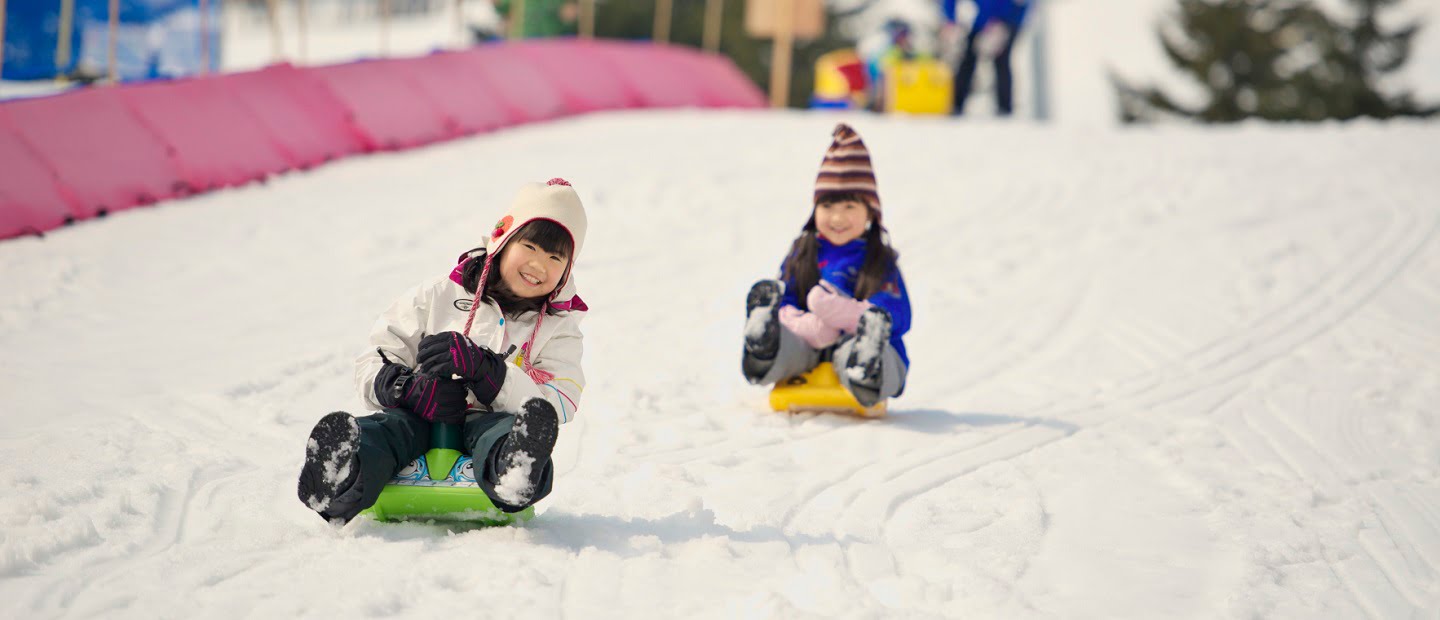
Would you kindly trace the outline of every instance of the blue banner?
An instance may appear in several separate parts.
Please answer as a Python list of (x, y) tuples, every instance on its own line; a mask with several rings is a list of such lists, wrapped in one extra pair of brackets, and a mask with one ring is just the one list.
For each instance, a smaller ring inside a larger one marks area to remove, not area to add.
[[(49, 79), (60, 76), (82, 79), (103, 77), (107, 74), (109, 39), (109, 0), (74, 0), (68, 53), (59, 53), (62, 0), (8, 2), (5, 24), (3, 78), (15, 80)], [(124, 81), (184, 76), (200, 72), (204, 58), (202, 51), (200, 0), (121, 0), (116, 40), (116, 61), (119, 78)], [(207, 10), (210, 15), (207, 25), (210, 69), (214, 71), (220, 68), (220, 0), (209, 0)]]

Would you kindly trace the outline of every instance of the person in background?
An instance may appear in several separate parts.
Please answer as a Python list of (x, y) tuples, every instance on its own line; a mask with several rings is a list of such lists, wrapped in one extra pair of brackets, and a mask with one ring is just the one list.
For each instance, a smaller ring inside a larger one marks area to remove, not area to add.
[(872, 111), (884, 111), (885, 77), (888, 67), (899, 62), (913, 60), (921, 57), (914, 47), (910, 25), (902, 20), (893, 18), (886, 21), (883, 27), (885, 42), (883, 46), (872, 50), (866, 55), (865, 64), (870, 95), (869, 100)]
[[(964, 54), (955, 73), (953, 114), (962, 115), (973, 81), (976, 65), (981, 54), (993, 60), (995, 73), (995, 88), (998, 116), (1009, 116), (1013, 111), (1013, 82), (1010, 60), (1012, 49), (1029, 7), (1030, 0), (975, 0), (978, 10), (965, 42)], [(951, 28), (956, 26), (958, 0), (942, 0), (942, 11)]]
[[(579, 10), (576, 0), (523, 0), (523, 12), (521, 19), (519, 37), (524, 38), (533, 38), (571, 36), (577, 35)], [(505, 21), (507, 34), (511, 28), (510, 19), (516, 0), (494, 0), (495, 9)]]

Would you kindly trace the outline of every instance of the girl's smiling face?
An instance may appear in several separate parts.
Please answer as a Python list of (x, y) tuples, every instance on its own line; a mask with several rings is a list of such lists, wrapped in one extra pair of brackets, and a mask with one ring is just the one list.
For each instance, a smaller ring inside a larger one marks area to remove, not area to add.
[(863, 235), (870, 220), (869, 208), (862, 202), (855, 200), (840, 200), (820, 203), (815, 208), (815, 222), (819, 233), (832, 244), (844, 245)]
[(511, 292), (522, 298), (531, 298), (547, 296), (554, 292), (564, 274), (568, 261), (564, 255), (546, 251), (529, 239), (515, 239), (506, 245), (500, 258), (501, 279)]

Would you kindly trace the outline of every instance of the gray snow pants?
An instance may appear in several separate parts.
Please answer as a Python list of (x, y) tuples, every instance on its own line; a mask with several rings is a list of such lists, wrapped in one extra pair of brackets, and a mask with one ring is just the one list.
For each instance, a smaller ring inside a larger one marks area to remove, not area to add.
[[(873, 400), (877, 393), (874, 389), (852, 384), (844, 368), (856, 339), (849, 335), (843, 336), (837, 345), (823, 349), (815, 349), (781, 324), (779, 328), (780, 346), (774, 360), (761, 360), (754, 357), (747, 351), (743, 351), (742, 370), (749, 382), (756, 385), (771, 385), (810, 371), (823, 361), (831, 361), (843, 386), (861, 401), (860, 391), (868, 392)], [(878, 392), (879, 399), (893, 398), (903, 392), (908, 369), (892, 345), (887, 342), (884, 349), (882, 365), (882, 380)]]
[[(358, 512), (374, 504), (384, 486), (402, 469), (430, 449), (430, 422), (401, 409), (393, 408), (355, 419), (360, 427), (360, 445), (359, 449), (361, 496)], [(541, 500), (551, 492), (554, 475), (552, 461), (546, 459), (541, 480), (529, 502), (518, 506), (504, 502), (494, 492), (497, 446), (511, 430), (514, 416), (508, 413), (472, 412), (464, 422), (463, 437), (464, 450), (472, 457), (477, 483), (497, 507), (506, 512), (517, 512)]]

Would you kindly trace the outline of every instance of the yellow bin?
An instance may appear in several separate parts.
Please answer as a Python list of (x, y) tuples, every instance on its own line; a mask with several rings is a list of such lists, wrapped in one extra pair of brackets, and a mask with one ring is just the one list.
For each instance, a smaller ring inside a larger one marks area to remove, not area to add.
[(887, 112), (921, 115), (950, 115), (953, 105), (953, 77), (947, 64), (935, 59), (917, 59), (886, 64), (886, 76), (884, 83), (886, 94), (885, 99)]
[(853, 414), (868, 418), (886, 417), (886, 404), (883, 400), (870, 408), (863, 407), (840, 383), (832, 364), (826, 361), (805, 374), (776, 385), (770, 393), (770, 405), (774, 411), (803, 412), (828, 412)]

